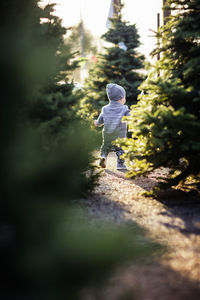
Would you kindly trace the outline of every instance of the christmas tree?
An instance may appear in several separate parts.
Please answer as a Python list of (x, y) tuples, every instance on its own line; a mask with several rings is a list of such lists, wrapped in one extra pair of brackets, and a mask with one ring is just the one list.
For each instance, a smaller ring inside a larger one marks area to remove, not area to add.
[(160, 60), (150, 70), (148, 79), (141, 85), (140, 89), (144, 91), (144, 95), (140, 97), (140, 101), (132, 109), (131, 116), (128, 121), (129, 128), (132, 132), (132, 138), (122, 142), (124, 146), (130, 169), (129, 175), (134, 176), (146, 174), (155, 169), (161, 167), (170, 168), (169, 177), (163, 186), (174, 186), (192, 179), (198, 185), (200, 177), (200, 138), (199, 134), (200, 124), (200, 47), (199, 39), (200, 33), (200, 0), (191, 1), (169, 0), (165, 9), (171, 9), (173, 12), (166, 25), (162, 27), (158, 35), (162, 42), (159, 48), (155, 49), (153, 55), (160, 53)]
[(143, 77), (139, 72), (143, 66), (144, 56), (138, 53), (136, 49), (140, 46), (139, 36), (135, 25), (131, 25), (122, 19), (122, 11), (123, 5), (119, 0), (116, 8), (116, 12), (111, 20), (111, 26), (107, 32), (101, 37), (112, 46), (106, 47), (105, 46), (104, 53), (98, 55), (98, 60), (92, 69), (90, 70), (88, 79), (85, 82), (84, 90), (85, 96), (81, 103), (80, 113), (85, 118), (92, 118), (100, 112), (102, 106), (108, 103), (106, 92), (106, 84), (111, 82), (116, 83), (124, 87), (126, 91), (127, 103), (129, 105), (136, 103), (138, 94), (138, 86), (142, 83)]

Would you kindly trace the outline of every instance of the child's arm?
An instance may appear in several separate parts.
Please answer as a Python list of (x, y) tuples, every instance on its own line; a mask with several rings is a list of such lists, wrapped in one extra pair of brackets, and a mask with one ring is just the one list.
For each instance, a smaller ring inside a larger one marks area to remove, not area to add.
[(127, 105), (125, 105), (125, 108), (123, 116), (121, 122), (126, 122), (126, 119), (125, 121), (123, 117), (125, 117), (130, 116), (130, 112), (131, 112)]
[(125, 105), (126, 109), (125, 114), (124, 112), (124, 116), (130, 116), (130, 110), (127, 105)]
[(99, 126), (103, 126), (104, 122), (103, 119), (103, 111), (101, 111), (101, 113), (98, 118), (97, 120), (94, 120), (94, 124), (96, 127)]

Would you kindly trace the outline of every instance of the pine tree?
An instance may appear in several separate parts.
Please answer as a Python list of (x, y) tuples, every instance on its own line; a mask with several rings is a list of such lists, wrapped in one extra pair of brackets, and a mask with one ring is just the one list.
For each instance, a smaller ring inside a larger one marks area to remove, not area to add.
[(200, 138), (199, 134), (200, 124), (200, 47), (199, 39), (200, 33), (200, 0), (191, 1), (169, 0), (167, 7), (173, 11), (169, 21), (161, 29), (159, 36), (162, 40), (162, 44), (160, 48), (155, 49), (154, 54), (161, 53), (161, 58), (153, 68), (153, 72), (149, 74), (149, 78), (142, 84), (140, 88), (144, 93), (137, 105), (132, 108), (131, 116), (128, 122), (132, 133), (132, 139), (127, 140), (124, 144), (124, 148), (126, 152), (126, 156), (129, 161), (130, 169), (129, 176), (135, 176), (145, 174), (159, 167), (166, 167), (170, 169), (169, 177), (166, 186), (173, 186), (185, 182), (191, 178), (198, 183), (200, 178), (199, 176), (200, 164)]
[(135, 25), (131, 25), (122, 19), (122, 10), (123, 6), (119, 0), (118, 14), (117, 12), (111, 20), (112, 24), (111, 28), (101, 37), (106, 41), (113, 45), (105, 48), (104, 53), (98, 55), (98, 61), (90, 71), (89, 76), (85, 83), (84, 92), (86, 96), (81, 103), (81, 115), (87, 118), (93, 118), (93, 114), (98, 114), (102, 106), (108, 103), (106, 92), (106, 84), (113, 82), (119, 84), (125, 88), (127, 95), (127, 104), (131, 105), (137, 102), (138, 88), (144, 78), (139, 72), (139, 71), (143, 66), (144, 57), (137, 52), (137, 48), (140, 46), (139, 36)]

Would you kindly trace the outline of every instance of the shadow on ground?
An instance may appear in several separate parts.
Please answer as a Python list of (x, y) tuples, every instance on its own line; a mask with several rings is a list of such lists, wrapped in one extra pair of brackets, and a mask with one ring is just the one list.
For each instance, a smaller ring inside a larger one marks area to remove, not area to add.
[(166, 211), (161, 213), (167, 215), (172, 218), (177, 217), (182, 220), (184, 224), (184, 228), (169, 223), (163, 224), (167, 227), (172, 228), (179, 230), (182, 234), (191, 234), (200, 235), (200, 200), (198, 197), (194, 196), (190, 193), (180, 190), (172, 189), (167, 190), (159, 192), (157, 196), (156, 195), (156, 200), (165, 205)]
[[(184, 227), (168, 223), (161, 223), (169, 228), (177, 229), (184, 234), (191, 234), (200, 235), (200, 198), (196, 196), (196, 194), (191, 193), (176, 189), (170, 189), (161, 191), (156, 195), (155, 199), (165, 205), (166, 211), (160, 213), (172, 218), (177, 217), (181, 219), (184, 223)], [(126, 180), (131, 182), (143, 189), (145, 191), (151, 191), (152, 187), (156, 185), (156, 175), (144, 177), (139, 177), (135, 179), (125, 178), (126, 171), (115, 171), (107, 169), (104, 171), (108, 174), (117, 178)]]
[[(95, 220), (100, 219), (111, 221), (118, 223), (135, 220), (137, 219), (136, 214), (140, 214), (139, 217), (147, 219), (147, 225), (151, 226), (151, 222), (157, 221), (158, 225), (158, 232), (162, 224), (165, 228), (162, 234), (167, 232), (166, 237), (171, 238), (179, 248), (174, 248), (170, 250), (174, 253), (178, 252), (181, 256), (182, 250), (187, 251), (192, 250), (189, 254), (193, 255), (192, 251), (197, 251), (192, 261), (197, 263), (197, 269), (199, 263), (197, 260), (199, 256), (197, 252), (200, 248), (199, 240), (200, 230), (200, 200), (196, 197), (182, 191), (172, 189), (167, 191), (160, 192), (156, 198), (143, 198), (137, 199), (137, 186), (148, 192), (157, 183), (156, 174), (146, 177), (139, 177), (133, 180), (125, 177), (125, 172), (116, 171), (113, 162), (113, 156), (111, 156), (111, 161), (106, 170), (101, 185), (90, 199), (88, 203), (90, 207), (89, 213)], [(125, 266), (112, 276), (107, 286), (101, 293), (97, 293), (90, 290), (85, 292), (85, 296), (83, 300), (166, 300), (200, 300), (200, 281), (198, 277), (196, 281), (181, 271), (176, 271), (168, 265), (165, 265), (157, 260), (156, 261), (147, 263), (135, 264)], [(130, 205), (134, 206), (141, 201), (141, 206), (136, 213), (136, 207), (133, 207), (131, 212)], [(187, 257), (183, 258), (182, 263), (187, 263)], [(180, 219), (183, 222), (175, 223), (176, 219)], [(180, 245), (176, 243), (183, 239), (184, 241)], [(179, 236), (179, 241), (176, 241), (177, 235)], [(192, 265), (190, 271), (193, 272)], [(128, 192), (125, 191), (128, 186)], [(193, 246), (190, 241), (194, 242)], [(155, 209), (152, 213), (153, 209), (155, 205)]]
[(90, 290), (84, 291), (82, 300), (152, 300), (200, 300), (200, 290), (195, 282), (193, 282), (184, 278), (178, 273), (168, 268), (156, 263), (153, 263), (148, 265), (133, 265), (121, 268), (112, 276), (106, 286), (101, 291), (95, 290)]
[[(166, 266), (159, 262), (159, 258), (157, 257), (154, 262), (150, 259), (145, 260), (140, 263), (129, 264), (118, 270), (110, 279), (107, 284), (101, 291), (88, 289), (84, 291), (82, 300), (159, 300), (200, 300), (200, 283), (191, 280), (185, 277), (180, 273)], [(106, 195), (107, 191), (105, 190), (105, 196), (101, 196), (101, 200), (98, 194), (94, 194), (90, 203), (90, 213), (96, 220), (101, 219), (111, 221), (118, 223), (124, 222), (127, 218), (128, 208), (122, 204), (111, 199)], [(170, 210), (176, 207), (169, 207)], [(168, 209), (167, 207), (166, 213), (168, 213)]]
[(125, 170), (118, 170), (114, 171), (109, 169), (105, 169), (105, 173), (106, 173), (112, 176), (126, 180), (132, 182), (136, 185), (140, 187), (146, 191), (150, 191), (155, 185), (156, 184), (156, 180), (155, 178), (143, 177), (138, 177), (134, 179), (128, 178), (126, 176), (127, 171)]

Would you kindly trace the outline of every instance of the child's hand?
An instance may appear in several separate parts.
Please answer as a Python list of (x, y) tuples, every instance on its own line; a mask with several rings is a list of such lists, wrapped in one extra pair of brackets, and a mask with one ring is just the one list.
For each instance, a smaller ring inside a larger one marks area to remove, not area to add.
[(98, 124), (97, 126), (97, 120), (94, 120), (94, 124), (97, 128)]

